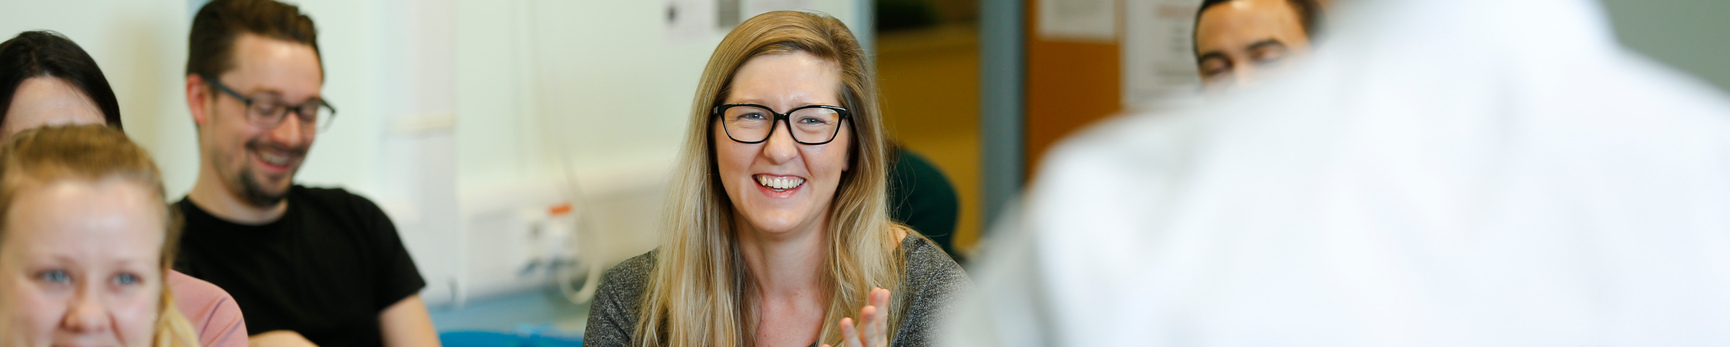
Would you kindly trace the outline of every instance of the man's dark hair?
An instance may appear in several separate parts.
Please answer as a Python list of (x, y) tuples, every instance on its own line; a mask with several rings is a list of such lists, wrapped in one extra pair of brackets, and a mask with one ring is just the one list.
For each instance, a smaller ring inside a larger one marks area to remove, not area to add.
[[(1295, 13), (1299, 19), (1306, 36), (1314, 38), (1319, 28), (1321, 15), (1319, 5), (1315, 0), (1287, 0), (1288, 5)], [(1199, 27), (1201, 15), (1211, 7), (1239, 0), (1204, 0), (1197, 11), (1195, 24), (1192, 28), (1192, 44), (1195, 40), (1195, 32)]]
[(209, 79), (214, 79), (235, 66), (233, 45), (242, 34), (254, 34), (268, 38), (295, 42), (311, 46), (322, 66), (322, 59), (317, 42), (317, 31), (311, 18), (301, 13), (298, 7), (271, 0), (214, 0), (203, 6), (194, 16), (189, 39), (189, 51), (186, 69), (187, 75), (199, 75)]
[(18, 88), (28, 79), (36, 77), (56, 77), (77, 88), (92, 101), (103, 114), (107, 124), (118, 129), (122, 127), (117, 99), (110, 85), (92, 57), (73, 41), (57, 33), (49, 31), (27, 31), (0, 44), (0, 122), (3, 122)]

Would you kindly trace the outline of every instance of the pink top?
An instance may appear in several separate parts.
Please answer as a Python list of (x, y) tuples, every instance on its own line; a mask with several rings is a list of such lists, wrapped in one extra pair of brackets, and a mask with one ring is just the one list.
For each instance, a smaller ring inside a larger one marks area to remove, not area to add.
[(222, 289), (210, 283), (176, 271), (171, 271), (168, 277), (168, 283), (173, 293), (176, 306), (198, 332), (200, 345), (208, 347), (248, 347), (248, 336), (242, 313), (232, 296)]

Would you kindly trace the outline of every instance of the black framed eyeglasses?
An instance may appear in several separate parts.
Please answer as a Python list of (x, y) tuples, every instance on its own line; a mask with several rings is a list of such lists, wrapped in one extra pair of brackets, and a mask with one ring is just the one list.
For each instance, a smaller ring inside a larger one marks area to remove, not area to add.
[(247, 111), (246, 115), (249, 122), (259, 127), (268, 129), (278, 127), (291, 111), (304, 124), (313, 127), (316, 131), (321, 132), (328, 129), (336, 114), (336, 109), (326, 101), (316, 98), (297, 105), (290, 105), (277, 100), (272, 100), (246, 96), (230, 88), (217, 79), (206, 76), (204, 80), (216, 89), (242, 102), (246, 107)]
[(778, 113), (766, 106), (754, 104), (724, 104), (715, 107), (712, 111), (713, 117), (719, 118), (728, 137), (735, 142), (750, 144), (765, 142), (773, 133), (777, 123), (785, 123), (796, 143), (808, 145), (820, 145), (832, 142), (838, 133), (842, 123), (850, 117), (850, 112), (842, 107), (822, 105), (811, 105), (795, 108), (786, 113)]

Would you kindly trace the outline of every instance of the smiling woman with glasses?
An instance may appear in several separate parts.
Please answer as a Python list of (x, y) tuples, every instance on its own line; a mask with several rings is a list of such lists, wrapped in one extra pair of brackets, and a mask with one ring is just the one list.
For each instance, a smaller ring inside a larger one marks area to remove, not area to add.
[(584, 343), (591, 346), (730, 346), (763, 345), (922, 346), (931, 344), (932, 327), (957, 293), (970, 282), (950, 257), (918, 232), (890, 220), (887, 201), (887, 144), (870, 67), (857, 41), (841, 22), (824, 14), (782, 11), (762, 14), (738, 25), (717, 47), (702, 76), (667, 205), (661, 247), (606, 271), (594, 301)]

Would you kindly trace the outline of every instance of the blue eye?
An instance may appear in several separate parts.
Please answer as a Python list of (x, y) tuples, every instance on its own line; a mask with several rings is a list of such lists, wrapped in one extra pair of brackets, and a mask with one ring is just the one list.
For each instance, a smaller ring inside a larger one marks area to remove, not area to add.
[(799, 120), (801, 124), (810, 124), (815, 125), (824, 124), (828, 123), (824, 120), (819, 118), (811, 117), (806, 117)]
[(138, 276), (131, 274), (127, 274), (123, 273), (115, 276), (113, 280), (115, 284), (120, 285), (131, 285), (139, 283), (141, 280)]
[(752, 119), (750, 120), (764, 119), (765, 117), (760, 113), (745, 113), (747, 114), (742, 114), (737, 117), (740, 119)]
[(35, 277), (39, 280), (52, 283), (65, 283), (70, 282), (70, 276), (65, 270), (48, 270), (37, 273)]

